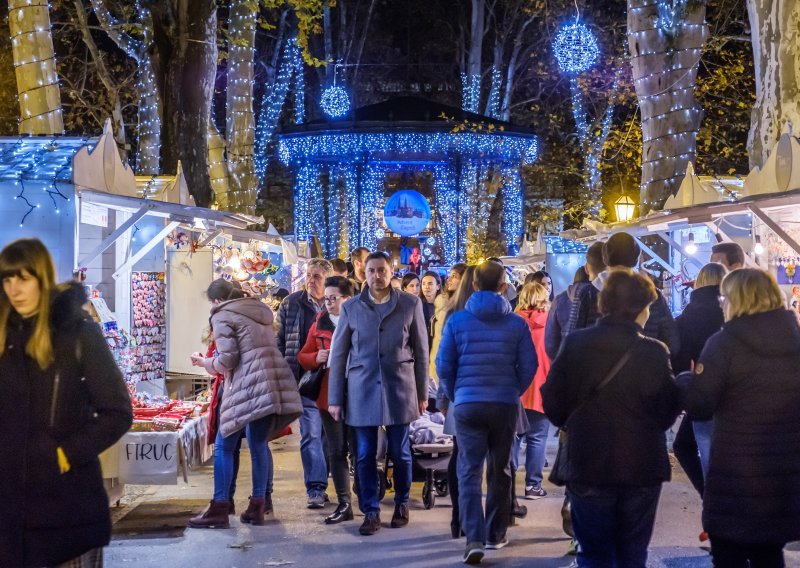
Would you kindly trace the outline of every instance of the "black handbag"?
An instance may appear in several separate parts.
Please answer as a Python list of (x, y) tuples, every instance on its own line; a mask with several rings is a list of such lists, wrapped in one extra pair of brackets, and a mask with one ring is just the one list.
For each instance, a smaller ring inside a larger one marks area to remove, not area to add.
[(315, 401), (319, 396), (322, 384), (327, 368), (325, 365), (321, 365), (320, 367), (314, 370), (306, 371), (301, 378), (298, 388), (300, 395), (304, 397)]
[(584, 400), (580, 402), (567, 419), (564, 426), (558, 431), (559, 439), (559, 444), (555, 460), (552, 467), (548, 480), (556, 486), (564, 486), (569, 476), (568, 442), (567, 425), (574, 415), (590, 400), (595, 396), (614, 379), (627, 363), (632, 355), (634, 350), (634, 346), (630, 346), (606, 376), (593, 390)]

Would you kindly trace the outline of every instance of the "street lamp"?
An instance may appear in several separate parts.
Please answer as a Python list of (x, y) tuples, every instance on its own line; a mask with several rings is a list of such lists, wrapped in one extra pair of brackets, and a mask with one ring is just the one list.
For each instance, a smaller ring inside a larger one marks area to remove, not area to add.
[(635, 206), (636, 206), (633, 200), (628, 195), (623, 195), (615, 201), (614, 205), (616, 216), (618, 222), (628, 222), (632, 220), (634, 216)]

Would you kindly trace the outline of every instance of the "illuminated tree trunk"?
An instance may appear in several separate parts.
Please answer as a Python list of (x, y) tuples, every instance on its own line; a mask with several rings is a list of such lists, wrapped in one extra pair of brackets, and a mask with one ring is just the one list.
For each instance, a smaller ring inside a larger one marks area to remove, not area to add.
[(485, 0), (471, 0), (471, 20), (467, 66), (466, 70), (462, 74), (462, 106), (464, 110), (475, 113), (479, 112), (481, 93), (481, 81), (483, 40), (485, 33)]
[(685, 174), (687, 164), (695, 159), (697, 134), (703, 112), (696, 104), (694, 90), (700, 56), (706, 33), (705, 18), (705, 4), (703, 0), (676, 0), (672, 3), (647, 0), (628, 0), (628, 40), (635, 86), (642, 118), (643, 151), (640, 206), (643, 213), (653, 209), (660, 209), (668, 197), (676, 192)]
[(91, 0), (92, 8), (103, 30), (116, 44), (121, 49), (138, 63), (136, 87), (138, 97), (137, 156), (135, 168), (137, 175), (159, 175), (160, 134), (161, 128), (160, 104), (150, 52), (152, 45), (152, 18), (149, 10), (142, 9), (140, 27), (142, 31), (141, 40), (135, 39), (123, 31), (124, 26), (119, 23), (109, 11), (104, 0)]
[(208, 132), (217, 61), (216, 32), (217, 24), (216, 3), (212, 0), (146, 0), (141, 4), (153, 14), (153, 65), (162, 103), (161, 158), (162, 170), (167, 173), (176, 173), (178, 161), (182, 164), (189, 188), (198, 206), (208, 207), (214, 199), (208, 168)]
[(63, 120), (59, 86), (52, 38), (48, 4), (47, 0), (9, 0), (9, 20), (20, 110), (19, 134), (50, 135), (63, 133)]
[(230, 194), (228, 201), (230, 210), (254, 213), (258, 180), (255, 174), (254, 153), (255, 123), (253, 109), (253, 86), (254, 46), (258, 4), (250, 0), (231, 0), (229, 10), (228, 43), (226, 137)]
[(751, 116), (751, 124), (747, 146), (751, 168), (763, 166), (786, 125), (790, 124), (796, 137), (800, 132), (800, 2), (787, 0), (747, 0), (752, 37), (756, 84), (756, 99)]

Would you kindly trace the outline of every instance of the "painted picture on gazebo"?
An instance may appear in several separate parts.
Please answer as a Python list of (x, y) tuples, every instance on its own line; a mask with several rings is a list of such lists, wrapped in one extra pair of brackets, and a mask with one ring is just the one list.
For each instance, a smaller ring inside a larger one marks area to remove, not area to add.
[(402, 236), (415, 236), (426, 229), (431, 218), (431, 208), (426, 198), (417, 191), (404, 189), (398, 191), (388, 198), (384, 208), (384, 221), (389, 229)]

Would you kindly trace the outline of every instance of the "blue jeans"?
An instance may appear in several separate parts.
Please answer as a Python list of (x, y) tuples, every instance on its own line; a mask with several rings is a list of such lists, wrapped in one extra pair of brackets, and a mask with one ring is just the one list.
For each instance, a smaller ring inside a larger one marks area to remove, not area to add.
[[(356, 472), (358, 479), (358, 493), (360, 510), (365, 514), (370, 513), (376, 513), (380, 512), (377, 462), (376, 458), (378, 449), (378, 427), (351, 427), (354, 434), (356, 449)], [(394, 473), (393, 478), (396, 505), (407, 503), (409, 499), (412, 476), (412, 463), (408, 424), (386, 426), (388, 453), (392, 460)]]
[[(517, 417), (516, 405), (500, 403), (463, 403), (454, 407), (458, 444), (458, 457), (457, 466), (459, 486), (459, 507), (461, 528), (465, 534), (467, 542), (501, 542), (505, 536), (511, 513), (511, 479), (510, 454), (514, 442)], [(487, 465), (487, 482), (486, 511), (484, 516), (482, 487), (484, 460)]]
[[(245, 431), (251, 456), (252, 468), (252, 497), (263, 497), (267, 492), (271, 492), (273, 469), (272, 456), (267, 443), (268, 434), (272, 427), (275, 417), (271, 415), (250, 423), (246, 426)], [(214, 500), (230, 500), (234, 475), (234, 457), (241, 438), (241, 432), (238, 431), (227, 437), (223, 437), (220, 429), (217, 433), (215, 444), (214, 471)]]
[(592, 486), (579, 483), (570, 483), (567, 487), (567, 494), (570, 500), (574, 535), (580, 546), (577, 558), (578, 566), (582, 568), (646, 568), (648, 549), (654, 526), (661, 485), (638, 487), (608, 487)]
[(321, 416), (315, 401), (302, 396), (303, 412), (299, 419), (301, 438), (300, 451), (304, 474), (305, 486), (308, 494), (326, 491), (328, 483), (328, 470), (323, 443), (323, 429)]
[(693, 421), (692, 425), (696, 441), (704, 479), (707, 478), (709, 469), (711, 441), (713, 425), (713, 421)]
[(525, 467), (526, 471), (525, 486), (541, 485), (543, 478), (542, 471), (544, 467), (547, 438), (550, 430), (550, 423), (544, 414), (534, 410), (524, 409), (530, 426), (525, 434), (517, 437), (514, 445), (511, 464), (514, 471), (518, 470), (519, 453), (523, 437), (526, 443)]

